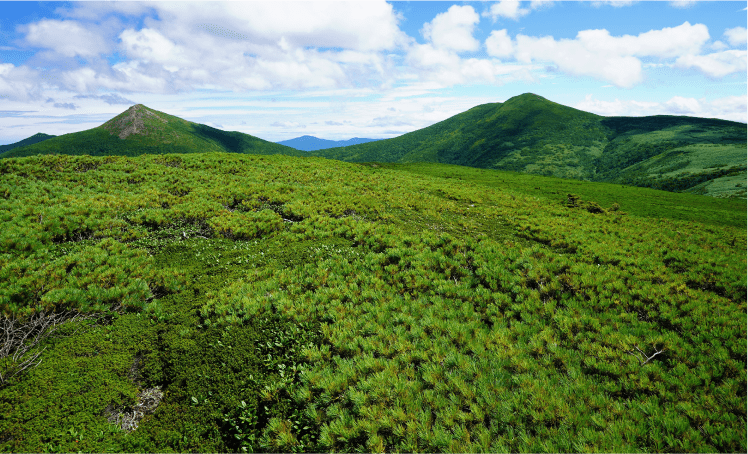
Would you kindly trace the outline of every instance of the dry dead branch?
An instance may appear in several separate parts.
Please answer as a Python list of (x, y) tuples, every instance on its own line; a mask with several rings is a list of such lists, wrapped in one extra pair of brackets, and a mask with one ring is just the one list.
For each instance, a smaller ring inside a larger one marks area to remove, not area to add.
[(41, 361), (40, 356), (45, 348), (40, 348), (41, 343), (61, 327), (62, 323), (92, 318), (97, 318), (92, 314), (84, 314), (72, 311), (58, 312), (49, 312), (42, 311), (33, 314), (23, 321), (14, 316), (3, 315), (0, 319), (0, 375), (0, 387), (5, 385), (14, 377), (39, 365)]
[(645, 353), (637, 346), (635, 346), (636, 351), (640, 354), (638, 356), (633, 350), (625, 352), (630, 354), (639, 360), (640, 366), (643, 366), (652, 360), (656, 356), (661, 353), (665, 351), (664, 347), (658, 351), (655, 344), (655, 352), (650, 357)]

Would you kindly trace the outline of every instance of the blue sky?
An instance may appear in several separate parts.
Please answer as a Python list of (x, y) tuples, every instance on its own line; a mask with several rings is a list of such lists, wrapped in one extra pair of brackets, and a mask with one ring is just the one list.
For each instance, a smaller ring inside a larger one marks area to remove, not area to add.
[(603, 115), (688, 115), (746, 121), (746, 2), (690, 1), (634, 1), (362, 2), (253, 2), (0, 2), (0, 144), (11, 143), (40, 132), (58, 135), (96, 127), (136, 102), (193, 121), (278, 141), (307, 134), (334, 140), (356, 137), (387, 138), (422, 128), (483, 103), (502, 101), (529, 91), (556, 102)]

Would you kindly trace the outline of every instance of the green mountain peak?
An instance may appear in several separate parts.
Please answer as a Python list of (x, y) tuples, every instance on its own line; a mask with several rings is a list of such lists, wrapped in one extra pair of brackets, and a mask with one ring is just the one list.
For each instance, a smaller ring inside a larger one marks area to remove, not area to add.
[(264, 154), (285, 154), (295, 156), (303, 156), (302, 152), (289, 147), (273, 143), (244, 133), (220, 130), (207, 125), (192, 122), (150, 108), (142, 104), (136, 104), (98, 127), (49, 139), (32, 145), (12, 147), (0, 156), (5, 158), (44, 154), (61, 154), (80, 155), (87, 154), (92, 156), (111, 155), (133, 156), (143, 154), (222, 152)]
[(168, 115), (149, 108), (140, 103), (129, 108), (124, 112), (108, 121), (100, 127), (108, 131), (112, 135), (116, 135), (121, 139), (125, 139), (131, 135), (150, 135), (164, 129), (164, 125), (169, 123)]

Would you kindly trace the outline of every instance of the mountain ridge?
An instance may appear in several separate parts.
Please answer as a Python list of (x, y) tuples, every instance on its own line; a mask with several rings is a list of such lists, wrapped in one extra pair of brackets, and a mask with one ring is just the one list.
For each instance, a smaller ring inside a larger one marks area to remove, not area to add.
[(0, 145), (0, 154), (15, 148), (21, 147), (34, 144), (58, 136), (46, 134), (39, 132), (29, 137), (17, 142), (9, 144), (4, 145)]
[(534, 94), (527, 93), (513, 97), (502, 103), (490, 103), (477, 106), (433, 125), (394, 138), (342, 148), (336, 148), (310, 153), (316, 156), (352, 162), (376, 161), (397, 163), (434, 162), (594, 181), (620, 183), (674, 191), (690, 191), (706, 195), (746, 197), (746, 124), (725, 120), (683, 116), (605, 117), (556, 103)]
[(724, 120), (682, 116), (606, 117), (559, 104), (533, 93), (524, 93), (500, 103), (482, 104), (430, 126), (393, 138), (333, 148), (305, 151), (238, 132), (229, 132), (186, 120), (137, 104), (94, 129), (51, 138), (38, 143), (14, 148), (0, 154), (1, 158), (53, 153), (103, 155), (126, 155), (223, 151), (236, 153), (281, 154), (302, 157), (319, 157), (351, 162), (409, 163), (431, 162), (510, 171), (583, 180), (625, 184), (674, 191), (685, 191), (721, 197), (746, 197), (746, 124)]

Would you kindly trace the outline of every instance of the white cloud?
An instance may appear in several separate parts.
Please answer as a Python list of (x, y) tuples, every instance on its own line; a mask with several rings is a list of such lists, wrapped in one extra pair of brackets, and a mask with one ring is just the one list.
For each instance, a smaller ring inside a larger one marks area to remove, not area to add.
[(732, 46), (741, 46), (746, 45), (747, 39), (747, 32), (745, 27), (734, 27), (736, 28), (725, 29), (724, 35)]
[[(97, 17), (103, 22), (85, 25), (74, 20), (42, 20), (25, 27), (27, 44), (50, 49), (44, 57), (50, 61), (60, 57), (94, 57), (119, 47), (120, 54), (127, 58), (110, 67), (100, 60), (83, 68), (58, 70), (60, 87), (91, 93), (99, 89), (114, 89), (129, 92), (174, 92), (199, 88), (241, 90), (325, 88), (337, 89), (353, 86), (377, 86), (391, 83), (394, 76), (392, 58), (385, 53), (409, 45), (412, 40), (397, 26), (400, 19), (388, 2), (302, 2), (293, 4), (268, 2), (225, 2), (150, 3), (132, 7), (113, 2), (92, 4), (94, 13), (82, 7), (60, 8), (68, 16), (94, 21)], [(140, 28), (126, 28), (109, 13), (139, 16), (146, 13)]]
[(41, 95), (41, 88), (37, 82), (39, 73), (24, 66), (18, 67), (10, 63), (0, 63), (0, 99), (5, 101), (9, 100), (24, 101), (38, 99)]
[(606, 101), (594, 99), (589, 93), (584, 100), (574, 106), (579, 109), (605, 116), (643, 116), (668, 114), (673, 115), (684, 115), (711, 118), (719, 118), (734, 121), (746, 122), (748, 118), (747, 112), (748, 104), (748, 96), (732, 96), (718, 99), (708, 100), (704, 98), (698, 99), (690, 97), (675, 96), (665, 102), (657, 102), (630, 100), (623, 100)]
[(677, 1), (672, 1), (671, 0), (670, 5), (676, 8), (684, 9), (689, 8), (694, 5), (696, 4), (696, 0), (675, 0)]
[(138, 31), (131, 29), (127, 29), (120, 34), (120, 38), (122, 47), (128, 56), (135, 60), (142, 60), (146, 62), (152, 62), (167, 65), (185, 65), (192, 66), (192, 62), (187, 54), (187, 49), (183, 46), (177, 46), (170, 40), (157, 31), (149, 28), (145, 28)]
[(736, 72), (745, 72), (747, 68), (748, 63), (746, 51), (734, 50), (729, 50), (705, 55), (685, 55), (678, 58), (675, 63), (675, 67), (687, 69), (688, 68), (696, 68), (708, 76), (715, 78), (723, 77)]
[(478, 49), (481, 43), (473, 37), (474, 26), (479, 22), (480, 18), (471, 6), (464, 6), (453, 5), (446, 12), (438, 14), (431, 22), (424, 24), (422, 31), (424, 38), (432, 43), (437, 49), (446, 49), (459, 52), (462, 51), (474, 51)]
[(542, 9), (553, 6), (553, 4), (558, 0), (532, 0), (531, 3), (531, 9), (535, 10), (536, 9)]
[(441, 49), (434, 48), (430, 43), (423, 45), (415, 45), (410, 49), (406, 58), (406, 62), (409, 68), (417, 73), (417, 79), (422, 82), (434, 82), (441, 88), (461, 84), (485, 83), (490, 84), (504, 84), (514, 80), (533, 80), (530, 72), (534, 65), (512, 64), (503, 64), (499, 60), (471, 58), (465, 59), (459, 57), (456, 53)]
[(627, 35), (614, 37), (605, 29), (580, 31), (574, 40), (566, 39), (556, 40), (552, 37), (535, 37), (520, 35), (516, 36), (515, 55), (518, 61), (528, 63), (535, 61), (546, 61), (554, 64), (565, 73), (578, 76), (592, 76), (612, 83), (619, 87), (629, 88), (643, 81), (642, 64), (638, 57), (650, 57), (669, 58), (698, 53), (709, 38), (708, 29), (702, 24), (692, 25), (686, 22), (680, 26), (642, 33), (637, 36)]
[(510, 37), (509, 37), (506, 29), (494, 30), (486, 40), (487, 54), (493, 57), (504, 58), (511, 57), (514, 52), (514, 45)]
[(663, 58), (670, 58), (689, 53), (698, 53), (703, 45), (709, 40), (708, 28), (702, 24), (691, 25), (688, 21), (679, 26), (664, 28), (660, 30), (652, 30), (635, 36), (629, 35), (614, 37), (605, 29), (580, 31), (577, 35), (577, 40), (587, 49), (594, 52), (604, 52), (620, 55), (651, 56)]
[[(484, 16), (491, 17), (494, 21), (501, 17), (517, 20), (522, 17), (530, 13), (530, 9), (524, 8), (520, 8), (520, 2), (515, 0), (502, 0), (493, 4), (492, 4), (490, 9), (486, 12), (484, 12)], [(542, 6), (543, 2), (533, 2), (532, 7), (538, 7)]]
[(67, 57), (95, 57), (109, 50), (108, 41), (102, 36), (89, 28), (85, 27), (76, 21), (65, 21), (44, 19), (38, 22), (30, 24), (24, 27), (26, 32), (25, 42), (30, 45), (52, 50), (58, 54)]
[(293, 3), (261, 2), (168, 2), (155, 4), (164, 25), (176, 33), (194, 33), (194, 29), (200, 25), (217, 26), (241, 36), (256, 44), (274, 44), (284, 38), (292, 47), (332, 47), (366, 51), (393, 49), (407, 41), (407, 37), (398, 27), (398, 18), (391, 5), (383, 1), (361, 2), (297, 2)]
[(709, 47), (713, 50), (717, 50), (718, 51), (723, 50), (729, 47), (728, 45), (727, 45), (723, 42), (718, 40), (718, 41), (713, 42)]
[(637, 1), (627, 0), (601, 0), (592, 2), (593, 6), (598, 7), (605, 5), (616, 7), (624, 7), (633, 5)]

